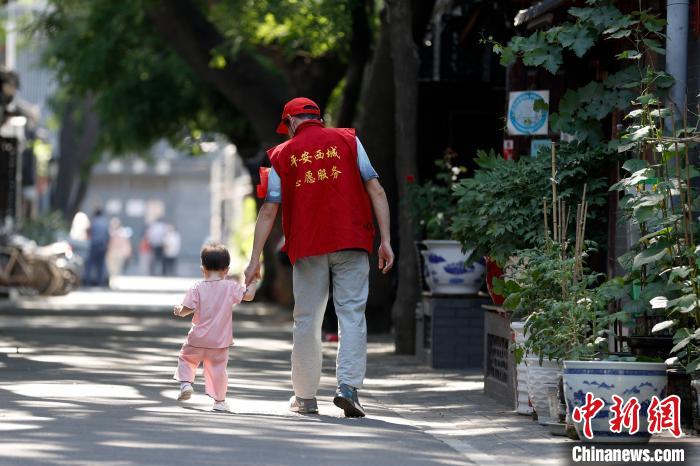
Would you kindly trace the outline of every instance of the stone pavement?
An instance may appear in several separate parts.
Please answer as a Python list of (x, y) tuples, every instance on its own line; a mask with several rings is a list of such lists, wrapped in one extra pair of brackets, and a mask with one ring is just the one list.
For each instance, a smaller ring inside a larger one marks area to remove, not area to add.
[(572, 441), (552, 436), (530, 419), (505, 410), (483, 395), (480, 373), (461, 371), (437, 371), (416, 365), (413, 358), (393, 355), (389, 336), (371, 337), (367, 382), (361, 396), (369, 416), (364, 419), (345, 419), (332, 403), (335, 345), (326, 343), (319, 416), (298, 416), (287, 411), (287, 401), (291, 393), (289, 366), (291, 318), (290, 312), (259, 304), (243, 304), (235, 317), (236, 346), (232, 349), (229, 367), (229, 400), (233, 414), (210, 413), (211, 400), (201, 393), (201, 383), (195, 387), (198, 392), (189, 403), (176, 403), (178, 387), (171, 378), (179, 348), (189, 325), (187, 320), (171, 317), (170, 310), (190, 281), (160, 283), (133, 279), (117, 283), (117, 291), (81, 291), (62, 298), (38, 298), (0, 304), (0, 466), (47, 465), (222, 465), (226, 464), (439, 465), (471, 464), (528, 465), (564, 464)]

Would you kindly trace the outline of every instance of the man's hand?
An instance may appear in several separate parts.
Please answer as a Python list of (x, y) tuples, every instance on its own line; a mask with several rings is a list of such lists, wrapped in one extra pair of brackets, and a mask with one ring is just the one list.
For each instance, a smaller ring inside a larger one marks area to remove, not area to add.
[(385, 274), (389, 272), (393, 266), (394, 260), (394, 254), (389, 241), (381, 242), (378, 252), (379, 260), (378, 268), (381, 269), (383, 274)]
[(260, 267), (260, 260), (251, 259), (249, 263), (244, 272), (246, 286), (247, 286), (261, 278)]
[(181, 317), (182, 305), (178, 305), (174, 306), (173, 314), (178, 317)]

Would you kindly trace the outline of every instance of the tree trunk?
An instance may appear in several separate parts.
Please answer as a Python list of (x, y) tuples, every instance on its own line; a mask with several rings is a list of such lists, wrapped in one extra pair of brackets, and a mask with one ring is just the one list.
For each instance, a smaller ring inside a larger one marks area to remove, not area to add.
[(283, 106), (290, 97), (290, 87), (280, 74), (272, 71), (246, 50), (241, 50), (233, 60), (229, 60), (223, 68), (212, 68), (210, 64), (212, 50), (224, 43), (224, 38), (212, 23), (206, 19), (196, 4), (190, 0), (159, 0), (149, 9), (148, 15), (156, 31), (163, 40), (178, 53), (197, 75), (220, 92), (227, 100), (247, 118), (262, 145), (268, 147), (280, 141), (280, 137), (275, 132)]
[[(399, 199), (405, 199), (407, 186), (406, 177), (416, 173), (416, 123), (419, 59), (413, 36), (411, 10), (411, 2), (407, 0), (386, 0), (388, 14), (395, 93), (395, 103), (396, 173)], [(419, 295), (416, 258), (414, 249), (415, 231), (409, 204), (400, 201), (399, 206), (399, 218), (398, 283), (397, 296), (392, 311), (395, 324), (395, 342), (396, 352), (400, 354), (413, 354), (415, 349), (415, 308)]]
[(345, 78), (345, 86), (337, 121), (337, 127), (352, 127), (354, 121), (362, 88), (366, 65), (371, 55), (371, 47), (372, 37), (367, 10), (373, 8), (373, 0), (359, 0), (354, 3), (351, 13), (352, 19), (352, 34), (350, 44), (350, 57)]
[(99, 131), (99, 120), (93, 108), (94, 98), (88, 94), (80, 103), (80, 107), (78, 111), (78, 101), (69, 101), (65, 106), (62, 117), (59, 139), (60, 149), (60, 156), (56, 184), (51, 201), (52, 210), (57, 210), (61, 212), (66, 220), (70, 222), (79, 208), (86, 193), (89, 175), (93, 162), (91, 158), (98, 141)]
[[(390, 50), (389, 33), (386, 23), (386, 12), (382, 11), (380, 33), (371, 63), (366, 72), (365, 84), (362, 95), (362, 108), (358, 120), (358, 135), (380, 177), (380, 181), (386, 193), (391, 208), (391, 229), (392, 243), (396, 247), (396, 238), (397, 212), (395, 207), (398, 203), (396, 180), (393, 174), (395, 169), (394, 132), (394, 88), (392, 80), (387, 78), (392, 77), (392, 66)], [(373, 254), (370, 271), (370, 290), (367, 306), (368, 331), (373, 332), (385, 332), (390, 330), (392, 322), (391, 309), (395, 295), (394, 278), (395, 272), (385, 275), (381, 273), (375, 265), (376, 255)], [(375, 251), (379, 248), (376, 242)]]

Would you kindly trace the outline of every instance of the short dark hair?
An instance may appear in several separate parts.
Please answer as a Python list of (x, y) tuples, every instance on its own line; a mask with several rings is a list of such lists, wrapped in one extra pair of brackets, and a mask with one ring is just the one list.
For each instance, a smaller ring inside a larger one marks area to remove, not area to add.
[(230, 264), (230, 256), (226, 247), (219, 243), (212, 243), (206, 245), (202, 248), (200, 256), (201, 258), (201, 264), (206, 270), (215, 271), (225, 270)]

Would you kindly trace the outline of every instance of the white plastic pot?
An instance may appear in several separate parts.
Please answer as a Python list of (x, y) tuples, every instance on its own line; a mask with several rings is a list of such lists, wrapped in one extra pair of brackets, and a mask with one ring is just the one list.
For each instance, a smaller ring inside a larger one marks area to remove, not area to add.
[(543, 425), (547, 425), (551, 420), (549, 414), (549, 394), (557, 387), (559, 378), (562, 373), (562, 367), (557, 361), (543, 360), (541, 365), (538, 357), (527, 357), (526, 361), (528, 373), (527, 383), (529, 399), (534, 409), (537, 414), (538, 422)]
[[(531, 415), (533, 410), (529, 403), (528, 386), (528, 368), (524, 359), (516, 365), (516, 409), (517, 413), (525, 415)], [(516, 344), (522, 346), (527, 337), (524, 334), (524, 322), (518, 321), (511, 323), (511, 329), (513, 330)]]

